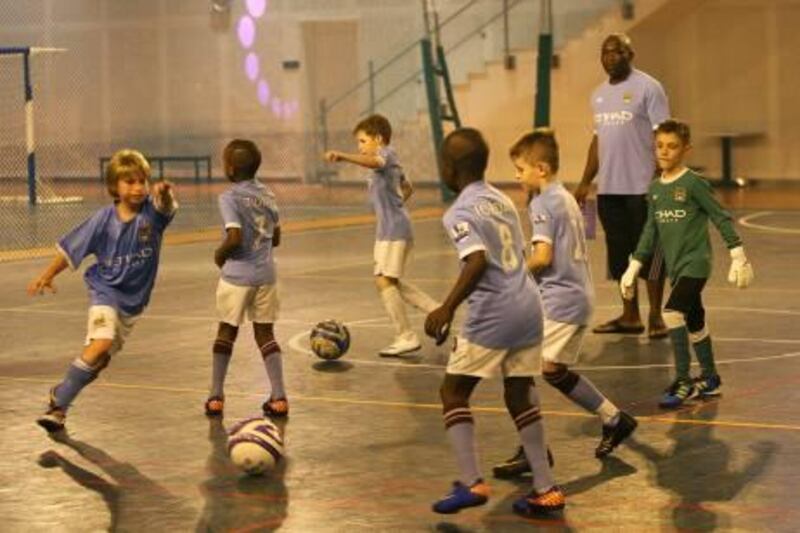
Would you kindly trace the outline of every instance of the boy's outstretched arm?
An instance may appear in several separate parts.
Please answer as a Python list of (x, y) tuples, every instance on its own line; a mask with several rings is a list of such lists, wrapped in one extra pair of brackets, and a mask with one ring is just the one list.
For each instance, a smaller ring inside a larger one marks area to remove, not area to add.
[(226, 228), (226, 237), (222, 244), (215, 250), (214, 259), (216, 265), (221, 269), (225, 262), (241, 245), (242, 239), (241, 228), (236, 227)]
[(455, 311), (462, 302), (470, 295), (477, 285), (488, 265), (484, 250), (477, 250), (464, 258), (464, 265), (456, 282), (450, 293), (441, 306), (430, 313), (427, 317), (425, 323), (425, 333), (436, 340), (437, 345), (441, 345), (446, 340)]
[(158, 211), (165, 214), (170, 214), (176, 209), (177, 205), (174, 196), (174, 188), (170, 182), (162, 180), (153, 184), (152, 189), (153, 202)]
[(323, 158), (329, 162), (347, 162), (371, 169), (375, 169), (382, 168), (386, 163), (384, 158), (378, 155), (366, 155), (341, 152), (332, 150), (325, 152)]
[(59, 252), (55, 256), (50, 264), (41, 275), (30, 282), (27, 287), (27, 292), (28, 296), (43, 295), (46, 289), (53, 293), (57, 292), (56, 287), (52, 284), (53, 278), (69, 266), (68, 262), (65, 256)]

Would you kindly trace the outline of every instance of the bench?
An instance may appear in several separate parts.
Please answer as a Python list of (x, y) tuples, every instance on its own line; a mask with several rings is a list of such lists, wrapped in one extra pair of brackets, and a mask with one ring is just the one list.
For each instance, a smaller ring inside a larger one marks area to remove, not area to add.
[[(200, 169), (201, 163), (206, 165), (206, 181), (211, 182), (211, 155), (205, 155), (203, 156), (146, 156), (151, 165), (155, 165), (158, 169), (158, 179), (164, 178), (164, 164), (168, 162), (192, 162), (194, 165), (195, 175), (194, 179), (196, 183), (200, 182)], [(105, 156), (99, 158), (100, 175), (101, 182), (105, 177), (105, 168), (112, 158)]]

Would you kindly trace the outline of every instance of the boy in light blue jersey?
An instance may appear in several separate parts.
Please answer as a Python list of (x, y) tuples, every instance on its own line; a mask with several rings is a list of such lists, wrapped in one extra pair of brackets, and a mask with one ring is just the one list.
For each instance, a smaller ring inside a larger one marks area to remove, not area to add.
[(379, 352), (381, 356), (399, 356), (419, 350), (421, 346), (418, 337), (410, 327), (405, 308), (405, 302), (427, 313), (436, 308), (439, 304), (425, 293), (402, 279), (413, 245), (413, 236), (410, 218), (404, 204), (414, 191), (400, 165), (394, 150), (390, 145), (392, 130), (389, 121), (381, 115), (371, 115), (357, 124), (353, 131), (358, 144), (358, 155), (329, 150), (323, 155), (328, 162), (344, 161), (370, 169), (367, 179), (369, 184), (369, 197), (377, 219), (374, 253), (374, 272), (376, 284), (385, 308), (395, 328), (395, 338), (393, 343)]
[(219, 196), (219, 205), (224, 224), (225, 239), (215, 252), (214, 259), (221, 272), (216, 295), (219, 322), (217, 336), (213, 344), (213, 369), (211, 390), (205, 406), (207, 416), (221, 416), (224, 408), (224, 383), (238, 330), (246, 317), (253, 322), (254, 336), (265, 366), (271, 389), (270, 395), (261, 407), (265, 416), (284, 417), (288, 415), (288, 405), (283, 379), (281, 350), (274, 337), (273, 327), (279, 308), (273, 251), (281, 242), (280, 224), (276, 200), (271, 190), (254, 177), (261, 163), (261, 153), (252, 141), (235, 139), (226, 146), (223, 155), (225, 173), (233, 185)]
[[(554, 132), (546, 128), (540, 128), (521, 137), (510, 149), (510, 157), (516, 169), (516, 176), (527, 193), (534, 195), (528, 207), (532, 230), (532, 252), (527, 261), (528, 269), (537, 281), (544, 305), (544, 335), (541, 370), (545, 380), (572, 401), (589, 412), (596, 413), (603, 422), (601, 441), (595, 451), (596, 457), (603, 458), (633, 432), (637, 425), (635, 419), (615, 406), (584, 376), (573, 371), (568, 367), (578, 362), (582, 341), (594, 308), (594, 296), (582, 216), (577, 202), (558, 179), (559, 159), (559, 148)], [(497, 477), (512, 477), (531, 470), (523, 455), (518, 452), (516, 456), (495, 468), (494, 472)]]
[(471, 393), (480, 380), (490, 377), (500, 368), (503, 378), (506, 406), (518, 430), (527, 457), (536, 472), (531, 492), (513, 504), (514, 511), (527, 516), (559, 510), (564, 507), (564, 493), (555, 485), (548, 462), (538, 397), (535, 392), (533, 378), (542, 338), (542, 309), (537, 287), (525, 268), (524, 241), (518, 214), (510, 198), (483, 180), (490, 150), (480, 133), (475, 129), (465, 128), (454, 131), (445, 139), (442, 149), (442, 180), (459, 196), (443, 217), (444, 226), (458, 252), (462, 265), (458, 280), (443, 304), (427, 316), (425, 331), (440, 344), (446, 339), (456, 308), (466, 299), (469, 309), (461, 334), (456, 339), (441, 389), (445, 427), (455, 453), (461, 476), (450, 493), (432, 506), (437, 513), (454, 513), (465, 507), (481, 505), (488, 501), (490, 487), (483, 481), (478, 464), (473, 420), (469, 404)]
[(113, 204), (101, 209), (58, 241), (56, 257), (40, 276), (30, 282), (27, 288), (28, 295), (43, 294), (46, 289), (54, 293), (53, 279), (66, 268), (77, 269), (84, 258), (93, 254), (97, 261), (86, 270), (84, 277), (89, 293), (88, 330), (82, 354), (72, 362), (62, 382), (51, 389), (48, 410), (36, 421), (49, 432), (63, 430), (68, 408), (84, 387), (92, 382), (120, 349), (147, 305), (156, 279), (163, 233), (173, 218), (177, 206), (169, 182), (161, 181), (150, 186), (151, 173), (149, 164), (142, 154), (133, 150), (121, 150), (114, 154), (107, 169), (105, 178), (107, 190), (114, 200)]

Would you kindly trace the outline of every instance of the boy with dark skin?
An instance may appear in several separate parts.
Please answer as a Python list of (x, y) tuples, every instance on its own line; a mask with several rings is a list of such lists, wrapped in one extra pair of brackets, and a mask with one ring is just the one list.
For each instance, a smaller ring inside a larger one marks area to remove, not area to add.
[(449, 494), (433, 504), (433, 511), (440, 513), (454, 513), (464, 508), (481, 505), (488, 501), (490, 490), (481, 475), (477, 456), (474, 422), (469, 405), (470, 395), (481, 380), (493, 376), (499, 368), (503, 377), (505, 403), (518, 431), (527, 458), (536, 474), (530, 492), (513, 503), (513, 510), (520, 515), (529, 516), (563, 509), (565, 496), (555, 483), (548, 462), (539, 402), (533, 381), (541, 346), (543, 325), (541, 300), (535, 285), (526, 268), (523, 250), (525, 246), (518, 214), (510, 198), (483, 180), (489, 154), (488, 146), (477, 129), (463, 128), (453, 132), (445, 139), (442, 149), (442, 180), (458, 196), (443, 218), (444, 226), (458, 253), (461, 263), (461, 272), (455, 284), (441, 306), (431, 312), (426, 319), (425, 332), (440, 344), (446, 340), (456, 309), (468, 298), (469, 308), (465, 322), (455, 341), (441, 388), (444, 424), (460, 471), (460, 477)]

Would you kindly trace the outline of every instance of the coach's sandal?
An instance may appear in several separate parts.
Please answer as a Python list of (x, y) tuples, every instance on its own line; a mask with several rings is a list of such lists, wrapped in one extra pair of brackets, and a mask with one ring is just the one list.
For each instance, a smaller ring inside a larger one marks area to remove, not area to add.
[(217, 416), (222, 416), (224, 408), (224, 397), (220, 396), (211, 396), (206, 400), (205, 405), (205, 412), (206, 416), (212, 417)]
[(597, 334), (642, 334), (645, 330), (644, 326), (640, 324), (637, 325), (621, 323), (619, 319), (615, 319), (595, 327), (592, 331)]
[(49, 433), (55, 433), (64, 430), (65, 426), (66, 412), (60, 408), (51, 405), (42, 417), (37, 419), (37, 423)]
[(389, 346), (379, 351), (379, 355), (382, 357), (397, 357), (415, 352), (421, 349), (421, 345), (416, 334), (414, 334), (403, 337), (399, 337)]
[(563, 492), (558, 486), (554, 486), (548, 490), (540, 493), (534, 490), (525, 496), (517, 500), (512, 504), (512, 508), (515, 513), (525, 517), (538, 517), (562, 510), (565, 506), (565, 497)]
[(620, 410), (616, 424), (609, 426), (603, 424), (602, 433), (602, 439), (595, 451), (596, 458), (602, 458), (608, 455), (623, 441), (631, 435), (638, 425), (634, 417)]
[(276, 398), (278, 399), (269, 398), (262, 406), (263, 414), (268, 417), (281, 418), (287, 417), (289, 412), (289, 406), (286, 398)]
[[(532, 472), (531, 468), (524, 451), (524, 449), (521, 445), (517, 450), (514, 456), (499, 464), (493, 467), (493, 476), (498, 479), (513, 479)], [(549, 446), (547, 452), (548, 461), (551, 468), (554, 466), (554, 460)]]
[(660, 316), (655, 319), (650, 319), (648, 326), (648, 338), (652, 340), (662, 339), (668, 337), (668, 329)]
[(473, 485), (468, 486), (458, 481), (454, 482), (452, 491), (446, 496), (433, 504), (432, 511), (443, 514), (453, 514), (465, 508), (483, 505), (487, 502), (490, 495), (490, 487), (482, 479), (478, 479)]

